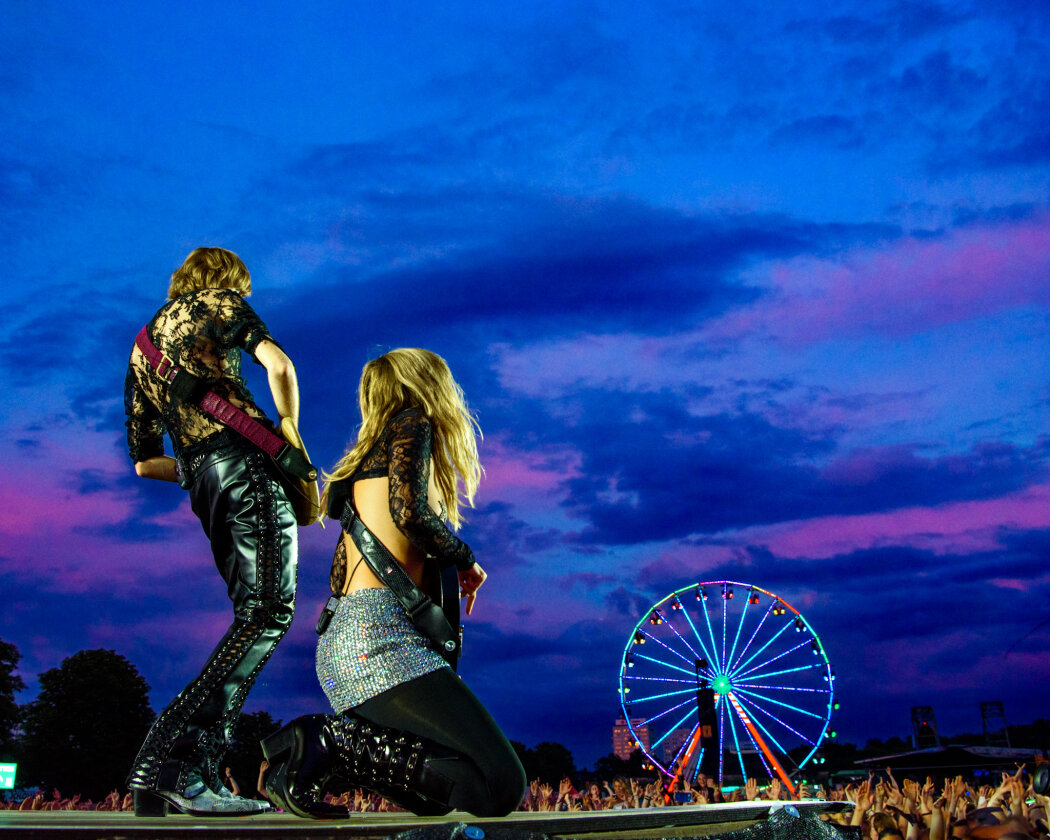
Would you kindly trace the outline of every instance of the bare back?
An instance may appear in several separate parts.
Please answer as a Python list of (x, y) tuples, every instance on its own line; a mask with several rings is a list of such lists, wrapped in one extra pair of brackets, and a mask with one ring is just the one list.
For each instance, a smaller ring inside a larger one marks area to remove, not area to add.
[[(361, 520), (403, 566), (417, 585), (422, 583), (424, 561), (428, 555), (433, 556), (442, 568), (453, 565), (465, 569), (474, 565), (474, 557), (469, 547), (451, 532), (443, 519), (444, 512), (431, 455), (432, 431), (430, 422), (419, 408), (408, 408), (391, 418), (380, 436), (350, 476), (330, 486), (329, 492), (347, 496)], [(380, 587), (384, 585), (361, 560), (361, 556), (351, 537), (343, 533), (334, 556), (330, 583), (333, 594), (340, 595), (359, 589)]]

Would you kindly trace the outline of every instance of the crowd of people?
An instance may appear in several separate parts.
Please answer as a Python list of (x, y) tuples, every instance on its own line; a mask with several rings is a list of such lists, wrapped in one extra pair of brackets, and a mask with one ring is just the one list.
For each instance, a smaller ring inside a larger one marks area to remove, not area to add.
[(951, 838), (1002, 838), (1006, 840), (1050, 837), (1050, 797), (1035, 792), (1022, 766), (1013, 774), (1003, 773), (1000, 785), (978, 784), (959, 775), (936, 782), (931, 776), (922, 781), (906, 778), (898, 782), (889, 768), (880, 776), (832, 788), (799, 786), (792, 796), (777, 778), (761, 788), (755, 778), (734, 789), (723, 788), (701, 775), (695, 783), (681, 782), (664, 789), (660, 782), (618, 777), (611, 782), (590, 782), (580, 790), (566, 777), (557, 788), (534, 779), (519, 809), (534, 811), (579, 811), (765, 800), (772, 801), (813, 799), (844, 802), (852, 806), (824, 817), (839, 825), (859, 828), (862, 836), (880, 840), (944, 840)]
[[(633, 779), (620, 776), (608, 781), (589, 781), (578, 787), (568, 776), (555, 787), (538, 779), (531, 781), (518, 810), (539, 812), (562, 811), (590, 811), (711, 804), (748, 801), (823, 800), (848, 803), (851, 807), (823, 818), (877, 840), (949, 840), (959, 838), (1015, 840), (1050, 837), (1048, 818), (1050, 797), (1035, 792), (1022, 767), (1012, 774), (1003, 773), (1000, 785), (980, 785), (961, 776), (942, 780), (902, 778), (899, 783), (890, 769), (863, 781), (828, 788), (800, 785), (792, 796), (778, 778), (761, 787), (753, 777), (743, 787), (724, 788), (702, 775), (694, 782), (682, 781), (665, 788), (660, 780)], [(1, 808), (19, 810), (72, 810), (133, 811), (132, 797), (114, 790), (97, 804), (78, 795), (66, 798), (56, 789), (49, 798), (43, 792), (0, 804)], [(346, 807), (349, 812), (396, 812), (405, 810), (386, 799), (361, 788), (325, 797), (329, 804)], [(268, 766), (262, 762), (255, 798), (267, 798), (263, 778)], [(245, 795), (228, 770), (225, 779), (232, 793)]]

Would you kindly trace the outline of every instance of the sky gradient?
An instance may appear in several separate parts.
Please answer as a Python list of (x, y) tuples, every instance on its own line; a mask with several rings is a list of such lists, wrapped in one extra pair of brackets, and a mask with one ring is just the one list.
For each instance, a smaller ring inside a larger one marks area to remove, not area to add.
[[(82, 648), (115, 648), (144, 673), (158, 711), (195, 673), (230, 619), (224, 591), (184, 492), (135, 477), (124, 443), (122, 382), (134, 334), (162, 303), (169, 276), (194, 246), (218, 244), (238, 252), (253, 274), (252, 304), (297, 364), (303, 403), (301, 429), (316, 463), (331, 467), (356, 433), (356, 384), (364, 362), (393, 346), (424, 346), (446, 356), (482, 426), (485, 479), (462, 534), (491, 576), (467, 625), (462, 674), (515, 741), (563, 741), (583, 766), (610, 751), (620, 657), (634, 623), (663, 595), (702, 578), (747, 581), (786, 597), (818, 630), (836, 670), (841, 741), (910, 734), (909, 707), (932, 704), (942, 732), (981, 731), (980, 701), (1001, 700), (1011, 724), (1043, 717), (1050, 674), (1050, 517), (1048, 343), (1050, 320), (1050, 9), (1040, 2), (766, 4), (537, 2), (521, 8), (471, 3), (287, 4), (1, 2), (7, 23), (0, 37), (0, 244), (6, 265), (0, 341), (0, 585), (6, 593), (0, 637), (19, 646), (30, 700), (39, 674)], [(325, 707), (313, 670), (314, 623), (324, 597), (335, 531), (302, 530), (296, 621), (247, 703), (285, 719)], [(260, 404), (271, 406), (260, 369), (247, 365)]]

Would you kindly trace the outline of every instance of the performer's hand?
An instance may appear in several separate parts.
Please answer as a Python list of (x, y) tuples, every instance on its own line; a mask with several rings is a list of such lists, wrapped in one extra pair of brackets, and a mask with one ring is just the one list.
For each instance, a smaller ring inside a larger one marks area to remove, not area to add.
[(477, 562), (470, 569), (458, 571), (458, 576), (460, 588), (460, 598), (466, 597), (465, 612), (468, 617), (472, 611), (477, 591), (487, 578), (486, 574)]

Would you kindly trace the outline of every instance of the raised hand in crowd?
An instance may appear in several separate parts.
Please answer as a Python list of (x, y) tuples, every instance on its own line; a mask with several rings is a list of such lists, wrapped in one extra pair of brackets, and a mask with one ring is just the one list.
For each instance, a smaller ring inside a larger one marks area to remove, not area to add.
[(757, 779), (753, 778), (747, 778), (745, 785), (745, 796), (748, 801), (754, 801), (758, 796), (758, 786)]
[(768, 794), (768, 800), (777, 801), (781, 798), (781, 791), (782, 787), (780, 779), (776, 777), (771, 779)]

